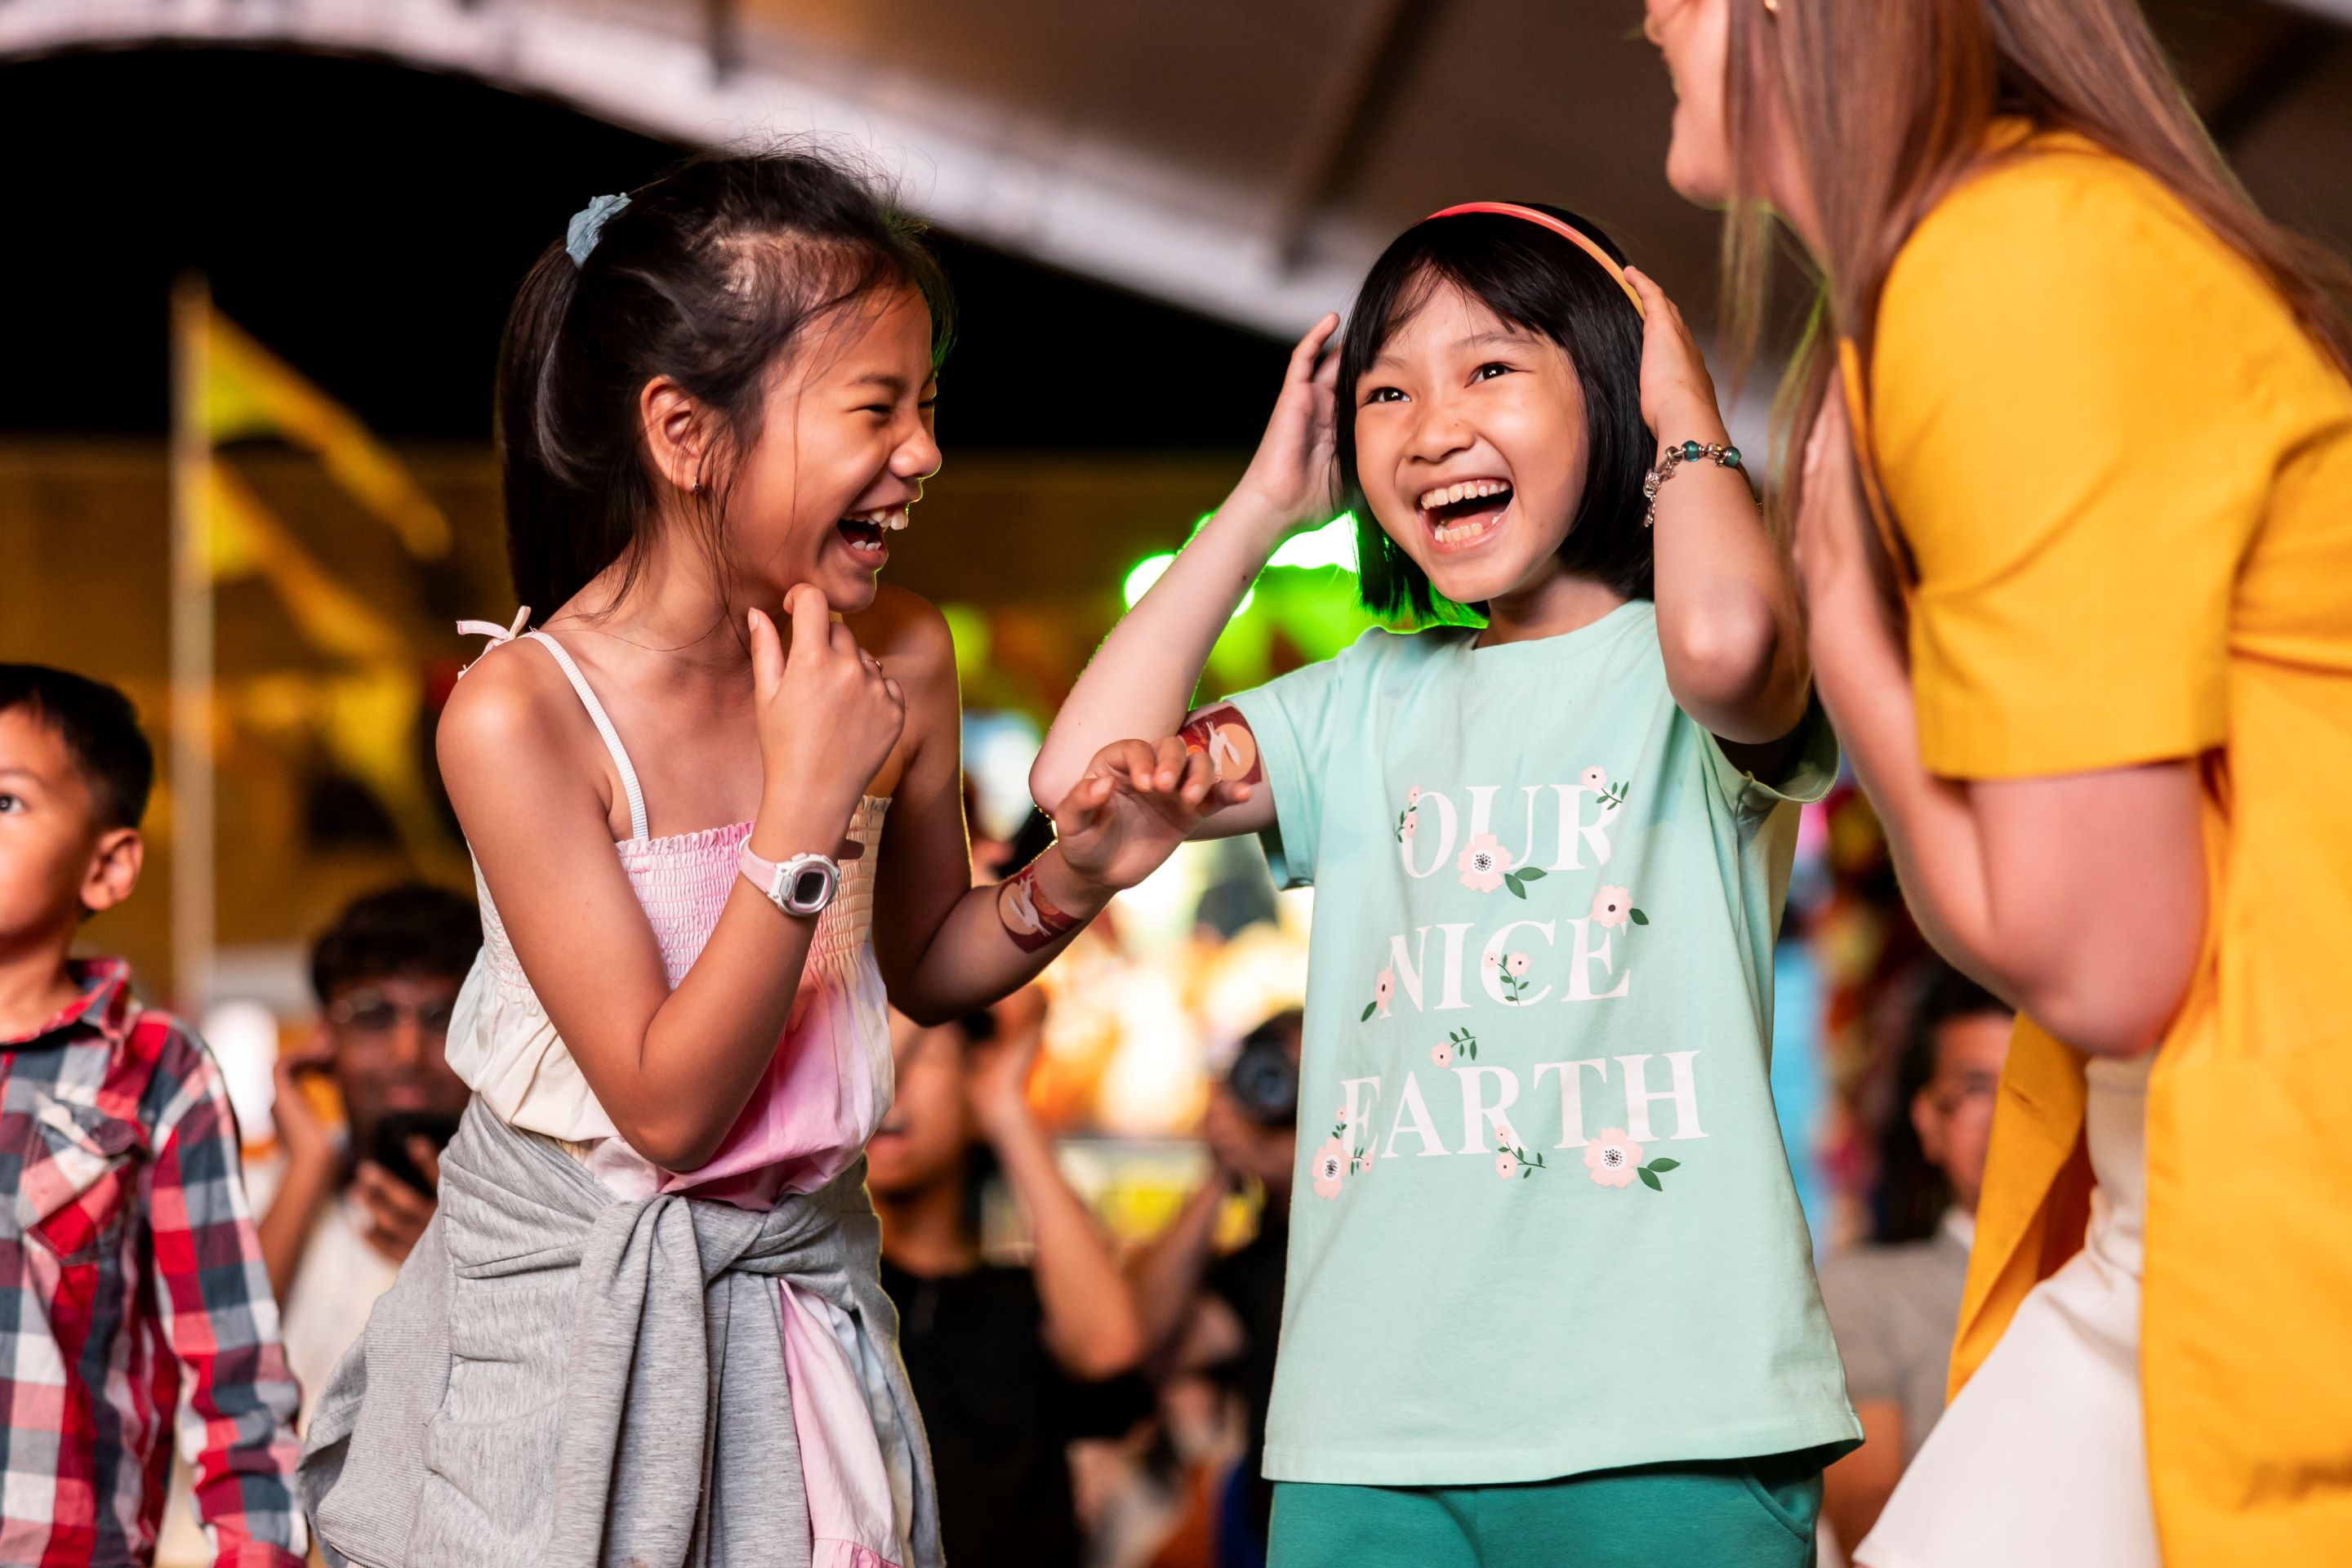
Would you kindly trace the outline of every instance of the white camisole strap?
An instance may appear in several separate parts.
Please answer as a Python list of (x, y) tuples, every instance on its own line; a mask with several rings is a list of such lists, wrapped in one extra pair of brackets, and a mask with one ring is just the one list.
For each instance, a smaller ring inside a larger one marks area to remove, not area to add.
[(581, 670), (562, 645), (545, 631), (534, 630), (525, 633), (523, 638), (542, 644), (559, 663), (605, 744), (620, 775), (628, 805), (633, 842), (648, 839), (647, 819), (637, 775), (611, 721)]

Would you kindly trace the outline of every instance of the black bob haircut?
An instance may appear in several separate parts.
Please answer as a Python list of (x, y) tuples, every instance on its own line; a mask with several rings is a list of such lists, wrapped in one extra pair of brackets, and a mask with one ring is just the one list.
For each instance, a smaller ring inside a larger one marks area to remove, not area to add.
[(24, 708), (58, 735), (92, 794), (98, 826), (104, 830), (139, 826), (152, 786), (155, 766), (152, 750), (139, 727), (135, 710), (127, 697), (114, 687), (66, 670), (33, 664), (0, 664), (0, 713)]
[(313, 946), (310, 966), (313, 989), (322, 1007), (345, 985), (415, 973), (462, 983), (472, 965), (482, 941), (480, 918), (474, 901), (457, 893), (422, 883), (407, 883), (363, 895), (347, 907)]
[[(1514, 326), (1547, 337), (1565, 350), (1582, 387), (1589, 458), (1585, 492), (1557, 555), (1570, 571), (1598, 580), (1628, 597), (1653, 597), (1653, 554), (1642, 485), (1655, 447), (1640, 409), (1643, 319), (1616, 280), (1574, 243), (1535, 222), (1506, 214), (1475, 213), (1423, 220), (1396, 238), (1371, 268), (1354, 301), (1341, 343), (1338, 385), (1337, 458), (1342, 497), (1358, 520), (1359, 595), (1375, 614), (1440, 619), (1440, 607), (1427, 575), (1384, 532), (1364, 498), (1357, 466), (1354, 424), (1359, 383), (1391, 336), (1417, 313), (1436, 289), (1452, 286)], [(1625, 253), (1595, 223), (1562, 208), (1522, 203), (1571, 225), (1622, 266)]]

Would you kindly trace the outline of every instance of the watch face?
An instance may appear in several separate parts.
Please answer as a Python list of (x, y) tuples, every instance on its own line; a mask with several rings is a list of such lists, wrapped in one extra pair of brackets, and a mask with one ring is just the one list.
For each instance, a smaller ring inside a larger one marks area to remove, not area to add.
[(785, 906), (799, 912), (812, 912), (821, 909), (829, 901), (834, 884), (832, 874), (827, 868), (820, 864), (803, 865), (793, 874), (785, 888)]

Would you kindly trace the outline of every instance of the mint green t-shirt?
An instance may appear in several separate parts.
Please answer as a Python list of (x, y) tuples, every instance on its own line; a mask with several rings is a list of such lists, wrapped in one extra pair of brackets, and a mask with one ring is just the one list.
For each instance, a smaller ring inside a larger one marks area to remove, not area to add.
[(1369, 634), (1342, 655), (1234, 698), (1257, 736), (1277, 814), (1265, 843), (1278, 879), (1316, 886), (1287, 1283), (1265, 1468), (1276, 1480), (1388, 1485), (1506, 1484), (1643, 1463), (1758, 1456), (1858, 1439), (1769, 1089), (1772, 960), (1801, 803), (1827, 793), (1836, 744), (1816, 708), (1789, 775), (1769, 784), (1741, 773), (1669, 693), (1651, 603), (1634, 600), (1572, 634), (1481, 648), (1465, 628)]

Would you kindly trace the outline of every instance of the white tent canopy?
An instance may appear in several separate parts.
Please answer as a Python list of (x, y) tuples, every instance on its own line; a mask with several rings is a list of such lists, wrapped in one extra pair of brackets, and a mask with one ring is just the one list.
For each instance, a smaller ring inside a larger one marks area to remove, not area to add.
[[(1384, 237), (1441, 204), (1483, 198), (1555, 200), (1599, 217), (1675, 293), (1704, 301), (1715, 248), (1715, 220), (1675, 199), (1661, 176), (1671, 101), (1663, 69), (1639, 37), (1637, 0), (0, 0), (0, 58), (80, 48), (189, 42), (372, 54), (556, 97), (608, 120), (691, 143), (815, 131), (839, 137), (901, 178), (917, 205), (946, 227), (1015, 252), (1265, 330), (1288, 334), (1343, 300)], [(2192, 89), (2258, 194), (2343, 238), (2352, 237), (2352, 200), (2340, 164), (2352, 135), (2352, 0), (2214, 5), (2152, 0), (2151, 10), (2183, 59)]]

